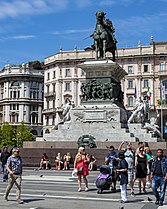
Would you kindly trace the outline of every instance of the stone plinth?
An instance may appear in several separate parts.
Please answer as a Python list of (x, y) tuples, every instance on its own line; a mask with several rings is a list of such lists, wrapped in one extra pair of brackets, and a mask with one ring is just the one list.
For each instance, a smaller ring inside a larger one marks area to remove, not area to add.
[(79, 68), (80, 66), (86, 73), (86, 79), (94, 79), (92, 78), (99, 79), (99, 78), (101, 79), (106, 78), (110, 79), (111, 78), (117, 82), (121, 82), (119, 81), (126, 75), (127, 75), (126, 71), (115, 62), (114, 62), (111, 60), (96, 60), (94, 61), (87, 61), (81, 64), (79, 64)]

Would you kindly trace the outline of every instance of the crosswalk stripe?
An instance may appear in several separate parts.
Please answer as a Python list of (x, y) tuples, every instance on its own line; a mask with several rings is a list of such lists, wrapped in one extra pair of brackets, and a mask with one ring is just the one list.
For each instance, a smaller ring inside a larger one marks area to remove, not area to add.
[[(72, 196), (64, 196), (52, 195), (48, 195), (46, 194), (45, 196), (41, 195), (33, 194), (24, 194), (21, 196), (28, 197), (36, 197), (45, 198), (43, 197), (47, 198), (45, 197), (50, 198), (65, 199), (83, 200), (91, 200), (100, 201), (104, 201), (117, 202), (121, 200), (119, 199), (103, 198), (86, 197)], [(10, 193), (11, 196), (15, 196), (15, 193)], [(0, 195), (4, 195), (4, 193), (0, 193)]]

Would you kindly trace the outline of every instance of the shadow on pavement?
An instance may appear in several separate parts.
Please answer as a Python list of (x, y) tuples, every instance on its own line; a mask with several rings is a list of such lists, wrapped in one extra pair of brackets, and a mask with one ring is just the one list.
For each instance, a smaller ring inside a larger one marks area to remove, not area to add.
[(43, 198), (35, 198), (31, 199), (23, 199), (25, 204), (26, 203), (32, 202), (46, 200)]

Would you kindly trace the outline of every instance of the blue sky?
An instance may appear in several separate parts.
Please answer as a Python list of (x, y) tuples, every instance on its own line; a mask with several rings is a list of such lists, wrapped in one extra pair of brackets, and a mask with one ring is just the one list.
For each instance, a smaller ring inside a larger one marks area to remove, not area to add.
[(150, 41), (150, 36), (153, 35), (155, 41), (167, 41), (167, 0), (0, 0), (0, 70), (6, 64), (19, 64), (34, 60), (38, 60), (43, 61), (45, 57), (57, 53), (61, 46), (63, 50), (72, 50), (77, 46), (78, 49), (83, 49), (91, 45), (93, 41), (91, 38), (85, 39), (87, 37), (93, 32), (96, 20), (95, 17), (96, 10), (105, 10), (107, 19), (111, 19), (116, 30), (116, 37), (118, 41), (118, 47), (136, 47), (139, 39), (142, 45), (148, 45)]

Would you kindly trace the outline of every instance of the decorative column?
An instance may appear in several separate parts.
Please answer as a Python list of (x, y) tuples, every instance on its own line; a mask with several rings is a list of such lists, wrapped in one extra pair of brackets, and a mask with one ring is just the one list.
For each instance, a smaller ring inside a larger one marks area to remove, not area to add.
[(42, 106), (39, 105), (38, 108), (38, 123), (41, 124), (42, 122)]

